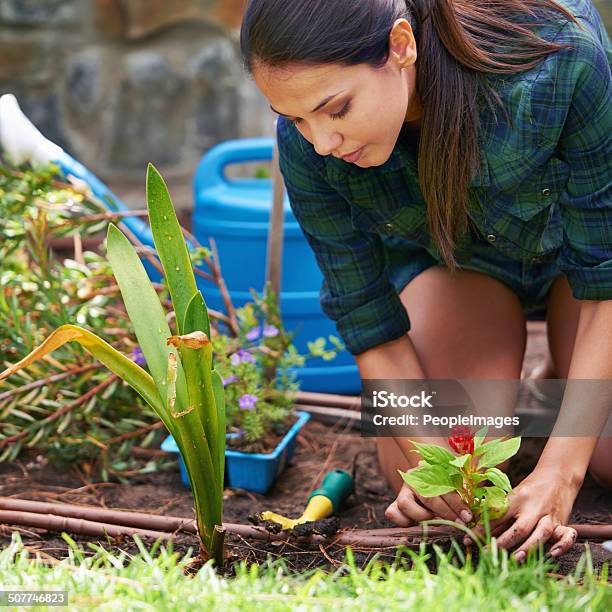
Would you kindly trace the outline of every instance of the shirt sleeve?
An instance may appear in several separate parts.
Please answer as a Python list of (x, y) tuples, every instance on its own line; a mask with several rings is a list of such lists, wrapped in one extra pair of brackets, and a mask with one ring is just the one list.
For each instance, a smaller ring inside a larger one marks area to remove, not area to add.
[(342, 195), (330, 186), (326, 179), (324, 161), (301, 136), (296, 128), (286, 118), (278, 117), (277, 128), (280, 167), (292, 210), (315, 256), (323, 277), (320, 295), (322, 311), (335, 322), (337, 330), (351, 354), (359, 354), (377, 345), (399, 338), (410, 329), (408, 315), (388, 277), (385, 267), (384, 247), (378, 235), (353, 228), (350, 205)]
[(532, 97), (532, 109), (536, 121), (545, 121), (553, 116), (558, 128), (558, 142), (554, 155), (569, 165), (569, 180), (560, 195), (559, 208), (563, 229), (563, 244), (558, 262), (560, 269), (566, 274), (575, 299), (598, 300), (612, 299), (612, 86), (609, 60), (610, 42), (604, 30), (601, 40), (586, 26), (582, 29), (573, 23), (563, 29), (555, 42), (570, 44), (571, 48), (560, 51), (546, 60), (544, 69), (535, 84), (537, 94)]

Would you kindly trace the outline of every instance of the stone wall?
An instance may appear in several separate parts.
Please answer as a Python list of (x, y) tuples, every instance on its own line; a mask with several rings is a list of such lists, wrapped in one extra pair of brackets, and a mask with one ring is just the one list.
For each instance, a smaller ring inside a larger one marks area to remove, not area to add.
[(0, 0), (0, 93), (12, 92), (16, 95), (24, 111), (44, 134), (107, 180), (141, 180), (147, 162), (152, 161), (169, 177), (190, 175), (204, 152), (215, 144), (228, 139), (273, 134), (273, 117), (264, 99), (243, 72), (239, 53), (238, 32), (245, 0)]

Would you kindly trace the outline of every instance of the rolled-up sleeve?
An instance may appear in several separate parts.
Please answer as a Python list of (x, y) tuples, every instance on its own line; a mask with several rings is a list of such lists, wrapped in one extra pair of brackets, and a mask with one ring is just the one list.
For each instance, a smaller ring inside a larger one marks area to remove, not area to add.
[(332, 188), (326, 179), (324, 161), (314, 151), (290, 121), (280, 117), (277, 124), (280, 167), (292, 210), (314, 254), (323, 279), (320, 295), (322, 311), (335, 322), (337, 330), (351, 354), (358, 354), (380, 344), (399, 338), (410, 329), (408, 315), (387, 275), (383, 246), (379, 235), (358, 230), (353, 227), (350, 204), (339, 192)]
[[(559, 138), (555, 155), (568, 164), (570, 170), (567, 184), (560, 196), (559, 207), (563, 228), (563, 245), (558, 262), (560, 269), (566, 274), (575, 299), (598, 300), (612, 299), (612, 86), (610, 67), (610, 42), (604, 31), (602, 39), (597, 37), (592, 30), (582, 30), (572, 25), (564, 27), (555, 42), (566, 43), (571, 46), (546, 60), (544, 68), (535, 86), (541, 92), (534, 97), (542, 102), (535, 109), (536, 118), (544, 112), (555, 113), (559, 128)], [(548, 88), (548, 104), (543, 103), (545, 88)]]

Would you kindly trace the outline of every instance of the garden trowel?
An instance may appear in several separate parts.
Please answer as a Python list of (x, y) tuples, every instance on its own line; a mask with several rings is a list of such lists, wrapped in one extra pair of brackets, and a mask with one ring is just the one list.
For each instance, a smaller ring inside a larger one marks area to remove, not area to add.
[(269, 521), (279, 524), (283, 531), (292, 530), (298, 525), (323, 519), (328, 517), (337, 512), (342, 504), (350, 494), (354, 492), (354, 480), (350, 474), (342, 470), (334, 470), (327, 473), (323, 479), (321, 486), (313, 491), (309, 496), (306, 508), (301, 516), (295, 520), (270, 511), (263, 512), (257, 517), (263, 521)]

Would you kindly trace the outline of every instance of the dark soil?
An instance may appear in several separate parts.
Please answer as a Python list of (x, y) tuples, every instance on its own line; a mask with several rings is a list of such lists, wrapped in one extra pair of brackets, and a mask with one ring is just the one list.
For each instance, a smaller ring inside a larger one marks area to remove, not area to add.
[(257, 453), (268, 454), (272, 453), (287, 433), (299, 418), (292, 414), (287, 417), (283, 422), (277, 424), (275, 428), (267, 433), (258, 440), (250, 442), (242, 437), (233, 438), (228, 438), (227, 447), (233, 450), (248, 453)]
[[(362, 437), (347, 424), (337, 423), (333, 426), (311, 421), (301, 430), (294, 458), (267, 496), (231, 489), (225, 491), (225, 521), (248, 524), (248, 516), (268, 509), (293, 517), (301, 514), (310, 491), (320, 484), (322, 477), (332, 469), (343, 469), (352, 473), (356, 481), (356, 493), (350, 498), (347, 506), (338, 516), (340, 528), (362, 528), (393, 527), (384, 516), (384, 510), (395, 499), (379, 470), (374, 440)], [(75, 468), (67, 470), (53, 467), (42, 458), (33, 454), (13, 463), (0, 464), (0, 495), (47, 501), (86, 504), (125, 510), (138, 510), (155, 514), (193, 517), (191, 492), (181, 484), (178, 469), (134, 478), (129, 485), (97, 482), (94, 475), (89, 483), (82, 480), (83, 472)], [(267, 556), (283, 558), (289, 567), (299, 570), (322, 566), (332, 569), (344, 559), (344, 550), (339, 546), (331, 544), (319, 547), (296, 540), (276, 544), (251, 541), (229, 534), (226, 540), (230, 560), (228, 572), (236, 561), (263, 562)], [(576, 523), (612, 523), (612, 492), (599, 488), (588, 475), (576, 501), (571, 520)], [(67, 555), (67, 544), (58, 534), (32, 528), (19, 528), (23, 542), (30, 551), (61, 558)], [(514, 485), (532, 470), (544, 442), (527, 438), (508, 470)], [(585, 548), (585, 542), (578, 542), (559, 562), (559, 573), (565, 574), (572, 571)], [(384, 559), (393, 560), (396, 550), (378, 550), (359, 548), (354, 550), (356, 561), (362, 566), (376, 554)], [(600, 570), (604, 563), (612, 564), (612, 554), (597, 543), (589, 543), (595, 568)], [(196, 553), (198, 544), (195, 536), (179, 534), (173, 548), (183, 554), (191, 547)], [(137, 548), (129, 538), (105, 541), (106, 546), (137, 553)], [(12, 527), (0, 525), (0, 548), (10, 542)], [(76, 540), (83, 543), (100, 540), (92, 537), (78, 536)], [(449, 547), (449, 541), (442, 543), (443, 547)]]

